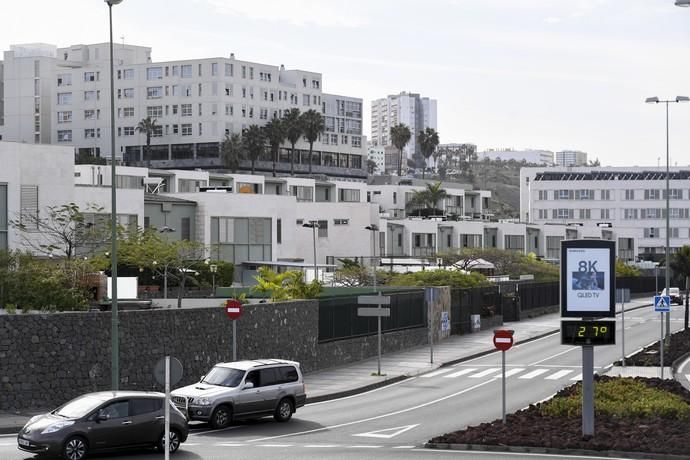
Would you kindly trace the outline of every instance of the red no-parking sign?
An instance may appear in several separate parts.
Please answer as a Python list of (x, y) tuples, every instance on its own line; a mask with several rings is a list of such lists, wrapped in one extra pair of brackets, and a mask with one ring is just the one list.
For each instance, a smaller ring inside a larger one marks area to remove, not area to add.
[(238, 319), (241, 315), (242, 311), (242, 303), (234, 299), (230, 299), (226, 301), (225, 311), (227, 315), (230, 319), (234, 320)]
[(512, 347), (513, 343), (513, 335), (514, 331), (505, 329), (498, 329), (494, 331), (493, 342), (497, 350), (506, 351)]

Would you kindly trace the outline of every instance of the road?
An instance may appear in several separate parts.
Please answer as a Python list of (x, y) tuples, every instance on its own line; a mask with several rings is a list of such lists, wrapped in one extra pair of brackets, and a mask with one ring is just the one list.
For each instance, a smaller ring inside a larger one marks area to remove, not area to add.
[[(177, 460), (198, 459), (246, 459), (326, 458), (330, 459), (395, 458), (433, 458), (449, 456), (466, 459), (473, 458), (501, 459), (509, 457), (505, 454), (493, 453), (435, 451), (421, 448), (424, 443), (434, 436), (501, 417), (500, 351), (355, 396), (313, 404), (300, 409), (288, 424), (280, 424), (268, 419), (237, 424), (220, 431), (211, 431), (204, 425), (195, 425), (192, 435), (173, 458)], [(581, 347), (561, 346), (559, 333), (513, 347), (506, 355), (507, 373), (507, 412), (512, 412), (549, 397), (562, 388), (580, 379)], [(659, 314), (647, 307), (626, 313), (625, 330), (627, 355), (659, 339)], [(619, 315), (616, 346), (595, 347), (595, 371), (602, 372), (614, 361), (621, 357), (621, 339), (622, 329)], [(33, 458), (16, 450), (14, 437), (0, 437), (0, 458), (12, 460)], [(672, 313), (672, 330), (682, 329), (683, 309), (675, 306)], [(151, 454), (133, 453), (125, 458), (142, 459), (151, 458)], [(509, 454), (511, 459), (535, 457), (528, 455)], [(97, 457), (105, 459), (123, 457), (123, 455)], [(551, 458), (581, 458), (575, 455)], [(559, 326), (554, 320), (554, 330)]]

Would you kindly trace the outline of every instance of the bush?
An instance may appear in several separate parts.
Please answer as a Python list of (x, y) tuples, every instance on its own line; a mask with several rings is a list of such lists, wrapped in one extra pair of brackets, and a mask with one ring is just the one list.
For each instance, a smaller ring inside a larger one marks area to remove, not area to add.
[(385, 284), (392, 286), (447, 286), (463, 288), (470, 288), (488, 284), (488, 282), (484, 276), (476, 272), (466, 273), (454, 270), (437, 269), (435, 270), (426, 270), (414, 273), (394, 274)]
[[(594, 386), (595, 410), (596, 414), (608, 415), (616, 418), (649, 417), (657, 416), (662, 418), (678, 420), (686, 420), (690, 418), (690, 405), (679, 396), (660, 389), (647, 386), (643, 382), (629, 378), (621, 378), (595, 382)], [(577, 384), (575, 390), (567, 396), (557, 396), (542, 405), (541, 410), (543, 415), (572, 417), (581, 415), (582, 395), (582, 384)]]

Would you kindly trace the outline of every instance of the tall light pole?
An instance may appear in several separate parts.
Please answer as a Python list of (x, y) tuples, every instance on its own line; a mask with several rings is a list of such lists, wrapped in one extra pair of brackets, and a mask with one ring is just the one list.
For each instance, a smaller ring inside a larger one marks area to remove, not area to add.
[[(666, 213), (665, 256), (665, 295), (670, 295), (670, 195), (669, 142), (669, 103), (689, 102), (690, 100), (687, 96), (676, 96), (675, 100), (661, 100), (657, 97), (650, 97), (645, 100), (646, 103), (652, 103), (656, 104), (661, 103), (665, 103), (666, 123), (666, 182), (665, 187), (666, 193)], [(670, 341), (670, 313), (666, 313), (666, 326), (665, 341), (667, 345)], [(680, 0), (675, 3), (678, 4)]]
[(316, 230), (319, 226), (318, 221), (314, 220), (310, 220), (308, 223), (304, 223), (302, 226), (306, 228), (311, 228), (313, 236), (313, 246), (314, 268), (314, 276), (315, 280), (318, 280), (317, 256), (316, 251)]
[(376, 291), (377, 285), (377, 276), (376, 269), (377, 265), (376, 260), (376, 236), (379, 230), (378, 226), (374, 224), (367, 226), (364, 228), (372, 232), (373, 252), (373, 264), (372, 262), (373, 270), (373, 283), (374, 291)]
[(117, 253), (118, 249), (117, 238), (117, 218), (116, 195), (116, 167), (115, 144), (114, 71), (113, 42), (112, 11), (112, 6), (120, 4), (123, 0), (104, 0), (107, 4), (109, 8), (109, 36), (110, 58), (110, 73), (111, 133), (111, 241), (111, 324), (111, 385), (113, 390), (119, 390), (119, 329), (117, 283)]

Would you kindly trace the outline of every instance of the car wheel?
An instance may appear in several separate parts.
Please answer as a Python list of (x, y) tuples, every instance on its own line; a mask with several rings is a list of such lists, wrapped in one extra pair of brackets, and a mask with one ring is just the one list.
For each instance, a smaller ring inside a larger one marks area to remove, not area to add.
[(220, 429), (225, 428), (230, 425), (232, 418), (232, 411), (229, 407), (225, 405), (221, 405), (214, 410), (212, 414), (210, 422), (212, 427), (215, 429)]
[(65, 443), (63, 449), (63, 457), (67, 460), (80, 460), (85, 459), (88, 451), (88, 446), (86, 440), (83, 438), (78, 436), (74, 436), (69, 438)]
[[(177, 451), (181, 444), (180, 439), (180, 435), (175, 429), (171, 429), (170, 431), (169, 446), (169, 450), (171, 454)], [(164, 453), (165, 451), (165, 437), (164, 433), (162, 433), (158, 442), (157, 447), (157, 451)]]
[(276, 408), (274, 415), (275, 420), (279, 422), (286, 422), (291, 419), (293, 411), (293, 405), (290, 399), (286, 398), (282, 398), (279, 402)]

